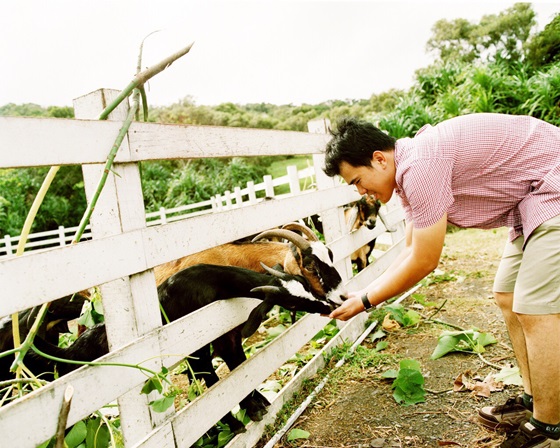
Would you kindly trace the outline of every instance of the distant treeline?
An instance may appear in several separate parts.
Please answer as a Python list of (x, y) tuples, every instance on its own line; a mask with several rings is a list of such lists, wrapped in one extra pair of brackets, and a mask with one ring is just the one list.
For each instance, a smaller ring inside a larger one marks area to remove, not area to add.
[[(535, 15), (529, 3), (519, 3), (498, 14), (485, 16), (477, 23), (462, 19), (437, 21), (426, 47), (436, 58), (431, 66), (419, 69), (416, 73), (414, 85), (409, 90), (395, 90), (373, 95), (368, 99), (334, 100), (313, 105), (234, 104), (226, 103), (215, 106), (198, 105), (189, 97), (169, 106), (150, 108), (149, 120), (154, 122), (307, 131), (307, 121), (326, 117), (334, 124), (341, 116), (355, 116), (371, 121), (397, 138), (411, 136), (426, 123), (434, 124), (448, 118), (469, 113), (488, 112), (533, 115), (560, 127), (560, 14), (556, 15), (541, 33), (534, 33)], [(142, 179), (147, 208), (153, 210), (160, 206), (168, 207), (208, 199), (215, 194), (265, 174), (270, 160), (236, 158), (231, 160), (170, 161), (142, 163)], [(85, 196), (79, 167), (65, 167), (56, 177), (33, 231), (50, 230), (60, 225), (71, 226), (78, 223), (85, 208)], [(14, 170), (0, 170), (0, 234), (18, 234), (34, 196), (45, 174), (45, 169)], [(42, 107), (32, 104), (0, 106), (0, 115), (27, 116), (73, 117), (72, 107)], [(392, 70), (389, 60), (385, 69)]]

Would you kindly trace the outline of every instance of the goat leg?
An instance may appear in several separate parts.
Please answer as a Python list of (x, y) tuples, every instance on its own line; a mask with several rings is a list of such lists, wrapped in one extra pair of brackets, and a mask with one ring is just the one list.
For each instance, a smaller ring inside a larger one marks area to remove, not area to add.
[[(240, 327), (239, 327), (221, 336), (213, 342), (214, 352), (222, 358), (230, 370), (232, 371), (246, 360), (246, 357), (242, 347)], [(261, 421), (267, 410), (270, 404), (266, 398), (258, 390), (254, 390), (244, 398), (240, 403), (240, 407), (246, 410), (247, 416), (253, 421)]]

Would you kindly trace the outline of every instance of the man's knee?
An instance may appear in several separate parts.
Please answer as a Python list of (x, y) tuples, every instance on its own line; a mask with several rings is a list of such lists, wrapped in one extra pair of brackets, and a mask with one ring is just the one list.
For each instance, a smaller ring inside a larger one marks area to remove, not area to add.
[(513, 292), (494, 292), (494, 298), (496, 302), (500, 309), (504, 312), (512, 312), (513, 302)]

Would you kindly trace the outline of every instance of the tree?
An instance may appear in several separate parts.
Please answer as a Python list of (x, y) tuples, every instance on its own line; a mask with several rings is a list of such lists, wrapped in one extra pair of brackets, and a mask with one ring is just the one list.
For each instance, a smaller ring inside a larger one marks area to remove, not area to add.
[(435, 52), (441, 61), (471, 62), (480, 59), (489, 61), (496, 60), (518, 61), (524, 59), (524, 46), (529, 38), (531, 30), (535, 24), (535, 15), (530, 3), (517, 3), (505, 11), (495, 15), (484, 15), (478, 24), (472, 23), (465, 19), (457, 19), (450, 21), (443, 19), (436, 22), (432, 29), (432, 36), (426, 44), (427, 51)]
[(550, 23), (546, 25), (543, 31), (542, 31), (533, 38), (528, 45), (527, 58), (528, 62), (532, 64), (535, 68), (541, 67), (551, 63), (560, 62), (560, 12), (553, 19)]

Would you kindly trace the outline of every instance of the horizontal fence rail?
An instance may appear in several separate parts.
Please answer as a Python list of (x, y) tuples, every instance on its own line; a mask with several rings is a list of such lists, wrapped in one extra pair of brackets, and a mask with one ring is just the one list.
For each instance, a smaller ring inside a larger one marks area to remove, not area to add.
[[(314, 181), (314, 168), (310, 167), (300, 170), (293, 166), (288, 166), (286, 175), (274, 179), (269, 175), (264, 176), (263, 181), (256, 184), (252, 181), (248, 181), (246, 188), (236, 187), (233, 193), (227, 190), (221, 195), (217, 195), (208, 200), (167, 209), (162, 206), (158, 211), (146, 213), (146, 225), (151, 226), (164, 224), (200, 215), (227, 210), (234, 208), (257, 204), (265, 198), (281, 198), (301, 193), (300, 181), (304, 179), (310, 186)], [(67, 227), (59, 226), (58, 229), (29, 234), (25, 246), (25, 251), (48, 249), (59, 246), (64, 246), (71, 243), (79, 226)], [(4, 235), (0, 240), (0, 257), (15, 254), (20, 236)], [(273, 188), (288, 186), (289, 193), (277, 195)], [(81, 240), (91, 240), (91, 228), (88, 224)]]
[[(375, 229), (347, 232), (342, 208), (360, 198), (354, 187), (338, 184), (322, 173), (322, 150), (329, 137), (323, 134), (232, 128), (134, 123), (120, 148), (111, 174), (92, 216), (86, 240), (70, 245), (67, 229), (40, 233), (24, 255), (0, 257), (0, 284), (7, 299), (0, 301), (0, 316), (6, 316), (96, 286), (101, 291), (110, 352), (99, 360), (116, 363), (141, 364), (155, 371), (173, 367), (185, 357), (246, 320), (258, 300), (238, 298), (216, 302), (167, 325), (162, 325), (153, 268), (166, 262), (316, 214), (321, 216), (326, 244), (334, 251), (336, 266), (349, 288), (358, 289), (384, 271), (405, 244), (402, 210), (392, 201), (383, 207)], [(54, 436), (63, 397), (69, 384), (75, 389), (67, 424), (67, 428), (116, 400), (125, 447), (186, 447), (192, 445), (244, 396), (258, 387), (328, 323), (327, 317), (307, 314), (272, 342), (184, 408), (157, 414), (148, 406), (149, 398), (139, 393), (147, 376), (129, 367), (85, 366), (0, 408), (0, 434), (9, 435), (10, 447), (35, 447)], [(121, 126), (126, 107), (118, 108), (106, 122), (91, 120), (119, 92), (105, 89), (75, 100), (76, 120), (0, 117), (0, 168), (79, 164), (83, 167), (86, 196), (90, 202), (108, 152)], [(191, 205), (145, 214), (137, 161), (147, 160), (222, 157), (297, 155), (312, 154), (313, 166), (305, 170), (288, 169), (288, 174), (279, 179), (265, 178), (261, 183), (221, 194), (203, 205), (204, 214)], [(248, 424), (246, 433), (238, 435), (227, 446), (231, 448), (253, 446), (283, 404), (296, 392), (302, 381), (324, 366), (324, 350), (275, 395), (265, 420)], [(386, 248), (378, 253), (375, 262), (353, 277), (349, 255), (372, 238), (385, 238)], [(364, 313), (339, 326), (341, 331), (325, 350), (357, 338), (367, 317)], [(36, 241), (57, 240), (57, 246), (46, 249)], [(275, 194), (275, 188), (288, 183), (290, 194)], [(2, 249), (6, 252), (17, 243), (12, 238)], [(301, 182), (314, 188), (301, 189)], [(268, 195), (275, 200), (261, 200)]]

